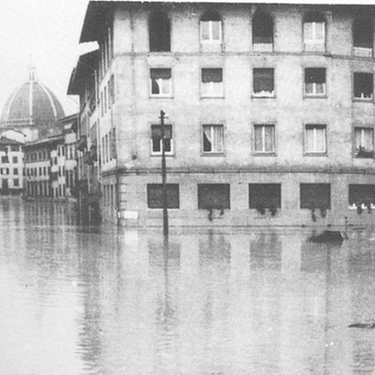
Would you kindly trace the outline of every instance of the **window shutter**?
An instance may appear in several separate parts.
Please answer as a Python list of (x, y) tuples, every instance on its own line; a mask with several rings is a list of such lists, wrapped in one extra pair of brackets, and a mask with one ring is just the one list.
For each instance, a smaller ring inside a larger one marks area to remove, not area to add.
[(202, 81), (203, 83), (212, 82), (222, 82), (223, 78), (222, 69), (220, 68), (216, 68), (218, 69), (202, 69)]
[(274, 70), (272, 69), (267, 68), (263, 69), (264, 68), (260, 69), (254, 69), (253, 73), (254, 77), (253, 76), (254, 82), (253, 81), (254, 92), (262, 92), (260, 91), (272, 92), (274, 89)]

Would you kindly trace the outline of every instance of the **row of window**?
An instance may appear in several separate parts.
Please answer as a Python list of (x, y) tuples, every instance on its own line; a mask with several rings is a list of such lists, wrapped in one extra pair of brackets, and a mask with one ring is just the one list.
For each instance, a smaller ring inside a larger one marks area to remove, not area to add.
[[(164, 12), (156, 11), (149, 17), (149, 44), (151, 52), (167, 52), (171, 51), (171, 33), (170, 20)], [(275, 35), (274, 20), (272, 16), (267, 12), (260, 10), (254, 13), (252, 20), (252, 42), (255, 50), (258, 45), (262, 51), (266, 45), (273, 46)], [(324, 51), (325, 46), (327, 31), (327, 23), (325, 15), (319, 12), (308, 12), (303, 19), (303, 39), (305, 46), (314, 45), (321, 45)], [(223, 41), (223, 22), (221, 16), (215, 11), (208, 11), (200, 18), (200, 39), (202, 44), (209, 43), (214, 43), (221, 44)], [(354, 20), (352, 28), (353, 38), (353, 47), (372, 50), (373, 46), (373, 24), (370, 18), (362, 17)], [(372, 54), (367, 51), (359, 51), (360, 54)]]
[(101, 102), (101, 114), (103, 117), (115, 102), (115, 84), (114, 77), (113, 73), (108, 81), (107, 85), (105, 85), (102, 91), (100, 96)]
[(102, 137), (102, 157), (103, 163), (109, 162), (110, 161), (116, 158), (116, 130), (117, 129), (113, 128), (109, 132), (109, 133)]
[(49, 184), (48, 181), (41, 181), (37, 182), (28, 182), (27, 185), (27, 195), (30, 196), (49, 196), (52, 198), (64, 198), (66, 195), (66, 186), (64, 185), (60, 185), (56, 188), (52, 188)]
[[(201, 97), (206, 98), (220, 98), (224, 97), (223, 68), (203, 68), (201, 71)], [(326, 68), (314, 67), (304, 69), (304, 94), (308, 97), (323, 97), (327, 95), (326, 78)], [(172, 97), (173, 93), (172, 84), (172, 70), (169, 68), (156, 68), (150, 70), (150, 97)], [(253, 88), (252, 93), (254, 97), (275, 97), (275, 89), (274, 68), (253, 68)], [(356, 72), (353, 75), (353, 95), (355, 99), (372, 100), (374, 89), (374, 79), (372, 73)]]
[[(327, 126), (324, 124), (306, 124), (304, 130), (304, 150), (305, 154), (327, 154)], [(274, 124), (255, 124), (253, 127), (253, 152), (256, 154), (276, 154), (276, 130)], [(224, 126), (219, 124), (213, 125), (202, 125), (201, 140), (201, 149), (203, 154), (224, 154), (225, 149), (224, 144)], [(354, 127), (354, 140), (355, 152), (354, 156), (358, 158), (374, 158), (374, 129), (369, 127)], [(161, 155), (163, 144), (160, 125), (151, 125), (151, 155)], [(165, 155), (174, 155), (173, 129), (172, 125), (164, 125), (164, 139)]]
[[(2, 179), (2, 183), (1, 188), (4, 189), (8, 189), (9, 187), (9, 180), (7, 179)], [(10, 181), (14, 182), (13, 183), (13, 187), (18, 187), (20, 186), (20, 182), (18, 178), (16, 178)]]
[[(75, 144), (68, 144), (63, 146), (59, 146), (57, 149), (57, 154), (59, 157), (62, 156), (66, 156), (66, 159), (70, 160), (74, 160), (76, 157), (76, 148)], [(39, 151), (27, 152), (25, 155), (25, 160), (28, 161), (37, 161), (46, 160), (50, 158), (51, 156), (51, 151), (49, 150), (41, 150)]]
[[(0, 174), (3, 175), (9, 175), (10, 173), (10, 168), (0, 168)], [(17, 168), (13, 168), (13, 173), (14, 175), (18, 175), (19, 173), (19, 169)]]
[(19, 159), (18, 160), (18, 156), (14, 156), (10, 159), (7, 155), (1, 157), (1, 163), (4, 164), (10, 163), (10, 161), (11, 159), (14, 164), (17, 164)]
[[(282, 207), (282, 188), (281, 184), (248, 184), (248, 208), (255, 209), (263, 213), (268, 209), (273, 213)], [(314, 210), (319, 208), (324, 216), (326, 210), (331, 209), (331, 185), (324, 183), (304, 183), (300, 185), (300, 208)], [(230, 184), (197, 184), (198, 198), (198, 209), (220, 209), (218, 210), (230, 209)], [(350, 184), (348, 190), (348, 195), (349, 199), (348, 203), (350, 208), (362, 207), (375, 208), (375, 185), (365, 184)], [(163, 208), (163, 190), (161, 184), (147, 184), (147, 206), (151, 209), (158, 209)], [(167, 207), (173, 209), (180, 209), (180, 203), (179, 184), (167, 184)]]

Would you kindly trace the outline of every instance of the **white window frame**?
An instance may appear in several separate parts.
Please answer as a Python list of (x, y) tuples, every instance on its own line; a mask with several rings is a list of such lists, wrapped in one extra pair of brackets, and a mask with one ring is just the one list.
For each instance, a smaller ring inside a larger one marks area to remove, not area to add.
[(360, 132), (360, 139), (361, 137), (360, 147), (364, 147), (362, 145), (366, 144), (365, 139), (365, 131), (371, 131), (371, 137), (372, 149), (370, 150), (366, 150), (364, 151), (374, 152), (374, 128), (370, 127), (355, 127), (354, 130), (354, 137), (355, 149), (355, 153), (356, 157), (361, 158), (357, 156), (358, 152), (357, 146), (356, 143), (357, 136), (356, 135), (359, 130)]
[[(303, 23), (304, 33), (304, 43), (307, 44), (323, 44), (325, 43), (326, 23), (324, 22), (305, 22)], [(306, 29), (305, 31), (306, 24), (311, 24), (312, 32), (312, 38), (310, 39), (309, 40), (306, 34)], [(319, 40), (317, 37), (317, 25), (323, 24), (323, 29), (322, 36)]]
[[(206, 20), (208, 21), (201, 20), (200, 23), (200, 37), (201, 43), (214, 43), (218, 44), (222, 43), (222, 21)], [(219, 39), (214, 39), (213, 34), (213, 24), (218, 22), (219, 26)], [(206, 40), (204, 37), (203, 29), (205, 22), (208, 26), (208, 37)]]
[[(152, 130), (152, 125), (160, 126), (162, 125), (156, 124), (152, 124), (150, 127), (150, 145), (151, 155), (154, 156), (162, 156), (163, 144), (161, 137), (159, 141), (160, 143), (160, 151), (154, 151), (153, 147)], [(169, 124), (165, 124), (164, 126), (171, 126), (172, 130), (171, 134), (172, 134), (170, 141), (171, 150), (169, 151), (165, 151), (165, 155), (168, 156), (173, 156), (174, 154), (174, 136), (173, 138), (174, 129), (173, 125)]]
[[(203, 124), (201, 129), (202, 133), (202, 152), (204, 155), (217, 154), (224, 154), (224, 125), (220, 124)], [(210, 151), (205, 151), (204, 148), (204, 141), (205, 129), (206, 127), (210, 127), (210, 136), (212, 140), (215, 140), (214, 133), (214, 128), (221, 129), (221, 149), (217, 148), (220, 146), (213, 141), (211, 142), (211, 146), (212, 150)]]
[(254, 91), (254, 82), (255, 72), (258, 70), (264, 69), (262, 68), (253, 68), (253, 82), (252, 93), (253, 97), (274, 98), (275, 96), (275, 69), (273, 68), (263, 68), (266, 69), (272, 70), (273, 80), (273, 90), (271, 91), (264, 91), (264, 90), (257, 92)]
[[(253, 146), (254, 154), (275, 154), (276, 152), (276, 129), (275, 124), (254, 124), (253, 127), (254, 134), (253, 141)], [(272, 130), (272, 150), (270, 151), (266, 150), (266, 127), (270, 127)], [(255, 129), (257, 128), (261, 128), (262, 140), (261, 146), (262, 150), (256, 150), (256, 140)]]
[[(204, 98), (222, 98), (224, 95), (223, 72), (224, 73), (222, 68), (202, 68), (201, 73), (201, 97)], [(220, 82), (212, 82), (214, 81), (207, 82), (203, 82), (202, 79), (202, 70), (205, 69), (221, 69), (222, 73), (222, 81)]]
[[(172, 70), (171, 72), (171, 77), (168, 79), (159, 78), (155, 80), (155, 81), (159, 88), (160, 92), (161, 93), (156, 94), (152, 92), (152, 86), (153, 78), (151, 78), (151, 68), (150, 70), (150, 87), (149, 91), (151, 97), (171, 97), (172, 95)], [(163, 69), (167, 69), (171, 70), (170, 68), (160, 68)], [(162, 92), (166, 89), (167, 87), (167, 92)], [(167, 83), (166, 85), (164, 84)]]
[[(306, 124), (304, 129), (305, 135), (305, 154), (316, 154), (323, 155), (327, 154), (327, 125), (323, 124)], [(322, 151), (317, 150), (317, 130), (324, 129), (324, 150)], [(312, 145), (313, 143), (313, 149), (308, 151), (307, 146), (308, 142), (307, 141), (307, 134), (308, 130), (312, 130), (313, 132), (313, 140)]]

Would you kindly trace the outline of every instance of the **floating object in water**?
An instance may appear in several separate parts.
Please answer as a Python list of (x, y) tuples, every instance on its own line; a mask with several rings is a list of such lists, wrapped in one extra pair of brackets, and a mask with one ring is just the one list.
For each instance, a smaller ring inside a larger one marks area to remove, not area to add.
[(346, 239), (347, 237), (346, 233), (343, 234), (339, 231), (325, 231), (319, 235), (310, 236), (309, 241), (319, 243), (327, 243), (325, 242), (334, 243), (342, 243), (345, 237)]
[(375, 327), (375, 323), (355, 323), (348, 326), (350, 328), (359, 328), (374, 329)]

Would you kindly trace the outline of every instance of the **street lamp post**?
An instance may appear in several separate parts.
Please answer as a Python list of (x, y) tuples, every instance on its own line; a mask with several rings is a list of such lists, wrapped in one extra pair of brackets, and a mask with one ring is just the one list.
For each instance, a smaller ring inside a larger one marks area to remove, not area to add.
[(162, 194), (163, 216), (163, 230), (164, 236), (168, 236), (169, 232), (168, 223), (167, 196), (167, 174), (166, 170), (165, 147), (165, 129), (164, 125), (165, 113), (162, 109), (160, 112), (161, 136), (162, 142)]

